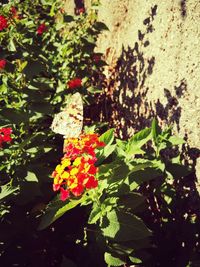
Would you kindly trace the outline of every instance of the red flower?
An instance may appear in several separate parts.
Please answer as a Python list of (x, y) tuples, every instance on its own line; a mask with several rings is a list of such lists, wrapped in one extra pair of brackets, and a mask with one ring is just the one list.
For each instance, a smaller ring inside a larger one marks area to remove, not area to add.
[(6, 18), (4, 16), (0, 15), (0, 31), (1, 31), (7, 28), (8, 26), (8, 22)]
[(98, 185), (98, 181), (93, 178), (95, 177), (91, 176), (88, 180), (86, 184), (85, 185), (86, 188), (89, 189), (96, 188)]
[(6, 64), (6, 60), (4, 59), (0, 59), (0, 70), (4, 69)]
[(77, 88), (75, 87), (80, 87), (82, 84), (82, 80), (79, 78), (75, 78), (71, 80), (70, 80), (67, 85), (69, 85), (67, 86), (71, 89)]
[(2, 147), (2, 143), (4, 142), (6, 143), (12, 141), (11, 135), (12, 131), (12, 129), (10, 128), (4, 128), (0, 129), (0, 147)]
[[(61, 184), (53, 184), (53, 191), (57, 191), (61, 188), (60, 185)], [(52, 174), (52, 176), (53, 176), (53, 175)]]
[(71, 191), (74, 195), (75, 196), (79, 196), (83, 193), (84, 189), (83, 185), (80, 184), (75, 187), (76, 188), (71, 189)]
[(89, 134), (82, 134), (77, 138), (69, 138), (65, 139), (64, 144), (64, 156), (61, 160), (60, 164), (56, 166), (55, 171), (53, 171), (52, 176), (54, 178), (53, 191), (60, 191), (61, 195), (61, 200), (65, 200), (70, 197), (70, 193), (77, 197), (82, 195), (85, 190), (96, 188), (98, 185), (98, 180), (94, 179), (99, 169), (95, 165), (97, 160), (96, 156), (95, 149), (99, 147), (105, 146), (105, 144), (99, 140), (99, 136), (94, 133)]
[(45, 23), (43, 23), (39, 25), (37, 29), (37, 33), (38, 35), (42, 35), (44, 31), (45, 32), (47, 29), (47, 25), (46, 27)]
[(69, 191), (64, 189), (61, 187), (60, 190), (61, 195), (60, 198), (63, 202), (64, 201), (69, 198)]

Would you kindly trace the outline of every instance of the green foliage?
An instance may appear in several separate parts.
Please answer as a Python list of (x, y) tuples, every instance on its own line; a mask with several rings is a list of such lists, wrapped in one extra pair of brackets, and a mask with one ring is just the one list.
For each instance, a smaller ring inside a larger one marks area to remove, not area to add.
[[(96, 4), (88, 14), (83, 14), (79, 16), (71, 16), (61, 11), (61, 2), (53, 0), (20, 1), (16, 0), (11, 0), (6, 4), (1, 5), (1, 12), (9, 21), (8, 28), (0, 32), (0, 40), (1, 44), (0, 59), (6, 59), (5, 69), (0, 69), (0, 127), (13, 127), (12, 142), (4, 145), (0, 150), (1, 170), (0, 183), (0, 194), (1, 240), (0, 244), (4, 246), (0, 254), (4, 254), (15, 246), (19, 249), (18, 240), (25, 234), (31, 238), (39, 240), (39, 234), (35, 229), (42, 230), (50, 238), (55, 230), (62, 228), (64, 232), (68, 231), (63, 239), (62, 245), (68, 242), (77, 248), (77, 244), (89, 250), (92, 243), (92, 253), (95, 248), (100, 259), (104, 259), (107, 266), (121, 266), (125, 264), (136, 264), (142, 266), (148, 266), (148, 257), (144, 250), (153, 250), (156, 230), (156, 222), (160, 222), (159, 226), (163, 230), (167, 221), (173, 229), (175, 220), (172, 215), (176, 207), (176, 200), (180, 194), (177, 189), (183, 178), (191, 173), (190, 169), (182, 166), (179, 155), (168, 155), (168, 150), (184, 143), (179, 137), (172, 136), (170, 128), (163, 130), (159, 127), (158, 122), (154, 119), (150, 128), (145, 128), (126, 141), (115, 138), (114, 129), (110, 129), (100, 136), (100, 140), (107, 145), (96, 150), (99, 187), (85, 192), (83, 196), (69, 199), (63, 202), (52, 192), (51, 172), (62, 157), (63, 141), (62, 137), (53, 134), (50, 128), (53, 117), (65, 104), (70, 94), (79, 91), (83, 97), (84, 104), (88, 105), (95, 94), (101, 92), (101, 85), (100, 73), (105, 63), (101, 58), (96, 61), (95, 56), (102, 56), (94, 52), (98, 35), (103, 30), (109, 30), (104, 24), (96, 20)], [(75, 266), (74, 262), (62, 252), (55, 260), (55, 266)], [(74, 78), (80, 78), (83, 86), (73, 89), (69, 89), (68, 82)], [(85, 210), (83, 222), (75, 229), (73, 237), (71, 228), (79, 223), (81, 209)], [(182, 217), (187, 216), (191, 222), (189, 226), (192, 233), (196, 218), (186, 212)], [(66, 217), (74, 211), (79, 215), (74, 224), (70, 223), (66, 226), (71, 217)], [(38, 27), (45, 23), (45, 28), (42, 33), (38, 33)], [(17, 15), (13, 16), (11, 10), (12, 6), (17, 8)], [(61, 228), (55, 226), (59, 221), (64, 222)], [(75, 236), (80, 230), (81, 236)], [(68, 250), (62, 247), (61, 251)], [(39, 249), (43, 252), (47, 249)]]
[[(156, 120), (153, 120), (151, 128), (147, 128), (137, 133), (127, 141), (122, 141), (118, 139), (115, 141), (113, 128), (109, 130), (100, 136), (100, 140), (106, 143), (106, 146), (97, 150), (99, 170), (98, 176), (99, 180), (99, 188), (91, 190), (77, 200), (70, 199), (63, 207), (57, 209), (56, 213), (60, 216), (46, 219), (52, 210), (47, 207), (45, 214), (42, 218), (41, 225), (46, 226), (55, 221), (55, 220), (77, 204), (91, 206), (91, 211), (87, 221), (89, 225), (95, 224), (99, 235), (99, 230), (106, 245), (106, 251), (104, 257), (108, 266), (119, 266), (130, 261), (138, 264), (142, 262), (142, 257), (138, 258), (138, 251), (151, 246), (149, 240), (153, 232), (148, 228), (140, 217), (146, 209), (146, 197), (140, 193), (142, 187), (152, 182), (159, 184), (154, 192), (162, 192), (163, 196), (163, 208), (169, 208), (173, 201), (175, 190), (171, 181), (177, 178), (178, 172), (182, 176), (188, 173), (181, 164), (173, 163), (173, 158), (167, 160), (162, 157), (162, 150), (167, 147), (183, 143), (179, 138), (172, 137), (169, 130), (156, 130), (158, 127)], [(57, 207), (52, 203), (54, 209)], [(147, 145), (151, 145), (151, 150)]]
[[(101, 91), (100, 82), (98, 75), (104, 64), (102, 58), (99, 62), (94, 60), (96, 42), (98, 35), (104, 26), (96, 24), (96, 10), (80, 16), (72, 16), (60, 11), (63, 7), (61, 1), (49, 0), (43, 0), (29, 1), (11, 0), (4, 4), (0, 4), (1, 12), (9, 22), (8, 27), (0, 32), (1, 47), (0, 52), (0, 59), (6, 59), (6, 67), (0, 70), (0, 128), (7, 127), (12, 127), (12, 141), (0, 147), (0, 214), (2, 221), (8, 227), (15, 221), (32, 228), (32, 223), (37, 224), (38, 217), (48, 202), (53, 196), (51, 175), (52, 171), (62, 156), (63, 138), (54, 134), (50, 129), (54, 114), (58, 113), (72, 93), (79, 91), (87, 104), (94, 94)], [(48, 220), (55, 220), (68, 210), (79, 204), (75, 201), (69, 205), (61, 206), (56, 204)], [(68, 82), (77, 77), (82, 80), (82, 86), (74, 89), (69, 89)], [(0, 234), (1, 238), (0, 243), (3, 244), (4, 228), (1, 227)], [(10, 231), (9, 235), (17, 236), (18, 227), (14, 232)], [(39, 33), (38, 29), (41, 25), (45, 25), (44, 31)], [(44, 228), (49, 224), (44, 222), (39, 228)], [(37, 227), (29, 231), (33, 233)], [(14, 7), (16, 14), (11, 12)], [(94, 88), (88, 92), (87, 88)], [(24, 213), (18, 211), (23, 209)], [(57, 212), (58, 207), (62, 208)], [(17, 238), (13, 238), (17, 243)]]

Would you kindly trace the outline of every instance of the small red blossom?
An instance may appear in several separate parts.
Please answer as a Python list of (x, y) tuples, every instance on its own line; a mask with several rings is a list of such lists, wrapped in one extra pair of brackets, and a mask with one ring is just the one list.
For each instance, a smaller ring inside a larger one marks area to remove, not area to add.
[(80, 184), (78, 185), (70, 191), (75, 195), (73, 196), (79, 196), (83, 193), (84, 189), (83, 185)]
[(11, 142), (12, 140), (11, 136), (12, 130), (11, 128), (1, 128), (0, 131), (0, 147), (2, 147), (2, 143), (4, 143)]
[(0, 59), (0, 70), (4, 69), (6, 65), (6, 60), (4, 59)]
[(81, 86), (82, 84), (82, 80), (79, 78), (75, 78), (71, 80), (70, 80), (67, 84), (70, 89), (73, 89)]
[(46, 27), (45, 23), (43, 23), (39, 25), (37, 29), (37, 33), (38, 35), (42, 35), (47, 29), (47, 25)]
[(85, 187), (88, 189), (96, 188), (98, 185), (98, 180), (94, 179), (94, 178), (92, 175), (89, 180), (88, 178), (87, 184), (86, 182)]
[(61, 187), (60, 190), (61, 194), (60, 198), (63, 202), (64, 201), (69, 198), (69, 191), (64, 189)]
[(1, 31), (7, 28), (8, 26), (8, 22), (6, 18), (2, 15), (0, 15), (0, 31)]

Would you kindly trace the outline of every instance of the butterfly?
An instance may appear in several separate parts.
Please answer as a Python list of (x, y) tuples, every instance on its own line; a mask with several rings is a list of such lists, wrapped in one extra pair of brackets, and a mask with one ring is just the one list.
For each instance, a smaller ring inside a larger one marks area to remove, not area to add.
[(64, 110), (55, 115), (55, 116), (52, 122), (51, 128), (53, 132), (60, 134), (64, 136), (64, 138), (79, 137), (80, 134), (82, 130), (83, 122), (83, 104), (81, 95), (77, 92), (70, 97), (70, 100)]

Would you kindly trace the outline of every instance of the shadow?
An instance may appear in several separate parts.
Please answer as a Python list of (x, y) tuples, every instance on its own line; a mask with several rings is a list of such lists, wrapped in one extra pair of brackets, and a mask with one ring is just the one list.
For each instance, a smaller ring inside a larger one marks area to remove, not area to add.
[[(180, 129), (181, 107), (179, 99), (183, 96), (187, 90), (187, 83), (185, 79), (180, 80), (178, 85), (173, 88), (163, 88), (160, 94), (165, 96), (166, 104), (161, 103), (160, 99), (153, 103), (146, 100), (150, 89), (146, 84), (146, 80), (153, 74), (156, 61), (154, 54), (146, 56), (145, 49), (151, 45), (149, 36), (154, 30), (153, 22), (157, 13), (157, 7), (156, 5), (151, 8), (149, 16), (143, 20), (145, 30), (138, 30), (138, 36), (136, 41), (132, 47), (122, 47), (122, 52), (115, 65), (108, 69), (109, 73), (108, 78), (101, 83), (105, 90), (101, 95), (95, 98), (95, 103), (91, 107), (88, 116), (95, 122), (107, 123), (109, 128), (115, 127), (116, 136), (125, 139), (129, 138), (136, 132), (145, 127), (149, 127), (154, 116), (157, 117), (161, 125), (176, 125), (178, 132)], [(194, 171), (197, 159), (200, 155), (200, 150), (186, 146), (183, 149), (182, 157), (185, 162), (185, 166), (182, 171), (175, 172), (173, 183), (165, 189), (168, 195), (165, 195), (162, 187), (166, 177), (163, 177), (157, 181), (153, 180), (149, 183), (141, 187), (142, 193), (147, 198), (148, 210), (143, 216), (145, 223), (153, 232), (153, 244), (157, 247), (148, 252), (153, 256), (144, 266), (146, 267), (165, 266), (179, 267), (194, 266), (200, 266), (200, 265), (187, 265), (191, 262), (195, 264), (197, 255), (200, 251), (199, 242), (200, 230), (200, 200), (198, 191), (196, 187), (196, 179)], [(186, 1), (181, 1), (182, 12), (182, 16), (186, 16)], [(174, 150), (168, 153), (172, 158), (178, 152)], [(188, 173), (187, 165), (192, 167), (192, 172)], [(167, 202), (167, 198), (172, 198), (171, 202)]]
[(186, 0), (181, 0), (180, 3), (181, 11), (181, 15), (184, 19), (187, 15), (187, 9), (186, 4)]
[(145, 98), (148, 92), (149, 88), (145, 86), (145, 82), (148, 76), (150, 76), (153, 72), (156, 58), (153, 55), (147, 58), (145, 56), (145, 48), (149, 46), (150, 42), (148, 36), (150, 34), (154, 31), (153, 22), (155, 18), (157, 10), (157, 4), (151, 8), (149, 16), (142, 22), (145, 26), (145, 31), (138, 30), (138, 39), (132, 47), (128, 46), (128, 48), (122, 47), (121, 55), (118, 59), (115, 66), (109, 69), (109, 78), (102, 83), (102, 85), (105, 89), (104, 93), (97, 99), (95, 99), (95, 105), (91, 107), (91, 111), (88, 113), (90, 118), (94, 121), (106, 122), (110, 128), (114, 127), (116, 130), (116, 135), (123, 139), (129, 138), (134, 132), (146, 126), (149, 126), (154, 114)]

